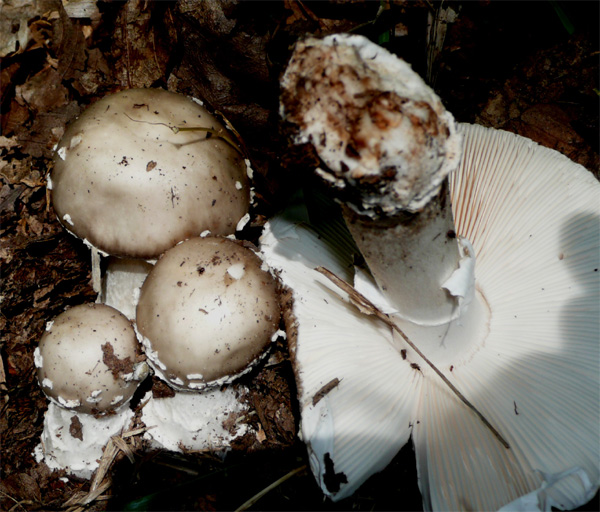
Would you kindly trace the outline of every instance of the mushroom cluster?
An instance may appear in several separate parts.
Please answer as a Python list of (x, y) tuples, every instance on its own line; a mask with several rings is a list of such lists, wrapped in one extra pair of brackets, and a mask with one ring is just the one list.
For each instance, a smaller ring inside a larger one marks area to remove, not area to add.
[[(141, 401), (149, 413), (142, 417), (151, 444), (202, 449), (206, 441), (214, 447), (214, 439), (199, 439), (197, 423), (186, 418), (163, 420), (159, 411), (185, 406), (187, 411), (207, 409), (207, 403), (219, 404), (211, 418), (218, 431), (229, 414), (240, 414), (244, 407), (236, 392), (213, 390), (203, 395), (197, 390), (229, 381), (249, 370), (279, 335), (280, 312), (276, 280), (249, 245), (235, 240), (235, 235), (249, 221), (251, 168), (226, 128), (196, 100), (159, 89), (131, 89), (105, 97), (88, 108), (67, 129), (58, 147), (48, 184), (57, 216), (68, 231), (85, 241), (92, 251), (92, 276), (99, 303), (71, 308), (51, 322), (36, 351), (39, 383), (51, 402), (38, 455), (54, 467), (63, 467), (80, 476), (89, 476), (108, 438), (128, 426), (134, 412), (125, 406), (148, 371), (146, 358), (157, 376), (175, 389), (170, 396), (160, 398), (147, 394)], [(90, 426), (73, 430), (81, 446), (62, 442), (61, 433), (72, 427), (74, 413), (88, 414)], [(111, 256), (103, 280), (100, 271), (100, 256)], [(223, 433), (219, 449), (228, 446), (228, 437)], [(85, 434), (95, 428), (99, 437)], [(110, 411), (111, 427), (105, 425)]]
[(90, 106), (68, 127), (57, 147), (48, 185), (58, 219), (69, 232), (84, 240), (91, 250), (94, 290), (102, 296), (100, 257), (110, 255), (125, 259), (153, 260), (178, 242), (205, 232), (225, 236), (243, 228), (248, 220), (251, 195), (249, 180), (252, 170), (225, 127), (199, 101), (160, 89), (130, 89), (106, 96)]
[[(282, 81), (282, 115), (298, 131), (297, 142), (313, 144), (325, 167), (317, 170), (339, 203), (344, 222), (323, 229), (303, 218), (293, 220), (288, 212), (269, 221), (261, 238), (261, 251), (295, 298), (288, 330), (299, 392), (302, 437), (307, 445), (312, 470), (324, 493), (335, 501), (351, 495), (370, 475), (384, 468), (411, 437), (415, 448), (419, 484), (426, 510), (527, 510), (574, 509), (590, 500), (600, 485), (598, 427), (600, 423), (599, 258), (600, 185), (590, 172), (554, 151), (512, 134), (478, 126), (456, 125), (431, 89), (403, 62), (360, 36), (332, 35), (321, 40), (309, 39), (297, 45)], [(369, 268), (354, 268), (358, 250)]]

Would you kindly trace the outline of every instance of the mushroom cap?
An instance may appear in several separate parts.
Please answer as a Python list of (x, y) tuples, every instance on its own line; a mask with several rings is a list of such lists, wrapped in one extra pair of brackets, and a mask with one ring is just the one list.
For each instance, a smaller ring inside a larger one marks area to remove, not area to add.
[(226, 132), (222, 124), (203, 107), (185, 96), (158, 89), (131, 89), (107, 96), (90, 106), (67, 129), (58, 146), (51, 175), (52, 201), (59, 219), (68, 230), (104, 252), (118, 256), (149, 259), (154, 258), (180, 241), (208, 230), (217, 235), (233, 234), (241, 218), (248, 213), (250, 198), (246, 163), (237, 150), (224, 140), (201, 130), (177, 130), (183, 127), (201, 127)]
[(280, 318), (280, 310), (276, 280), (256, 253), (239, 242), (219, 237), (198, 237), (186, 241), (165, 252), (148, 276), (142, 287), (136, 313), (137, 327), (149, 360), (159, 375), (176, 389), (196, 389), (229, 380), (246, 370), (271, 342), (278, 329)]
[(63, 407), (78, 412), (98, 414), (113, 411), (128, 401), (137, 388), (136, 365), (139, 354), (139, 347), (133, 326), (128, 319), (112, 307), (101, 304), (84, 304), (73, 307), (57, 316), (53, 321), (49, 322), (35, 352), (35, 361), (39, 381), (43, 391), (50, 400)]
[(510, 445), (508, 451), (399, 337), (393, 336), (387, 326), (359, 313), (314, 268), (324, 266), (351, 283), (352, 256), (341, 242), (344, 234), (322, 236), (284, 214), (268, 222), (260, 242), (264, 258), (293, 291), (295, 324), (288, 330), (296, 335), (290, 341), (300, 397), (303, 439), (307, 445), (312, 469), (324, 492), (336, 501), (350, 495), (369, 477), (386, 466), (412, 435), (424, 510), (499, 510), (550, 510), (550, 506), (573, 509), (591, 500), (600, 485), (598, 426), (600, 422), (600, 346), (598, 342), (600, 295), (600, 185), (590, 172), (558, 153), (510, 133), (471, 125), (460, 125), (464, 138), (464, 158), (450, 181), (457, 235), (465, 236), (474, 246), (477, 298), (469, 307), (465, 324), (455, 321), (446, 330), (399, 323), (401, 329), (500, 432)]

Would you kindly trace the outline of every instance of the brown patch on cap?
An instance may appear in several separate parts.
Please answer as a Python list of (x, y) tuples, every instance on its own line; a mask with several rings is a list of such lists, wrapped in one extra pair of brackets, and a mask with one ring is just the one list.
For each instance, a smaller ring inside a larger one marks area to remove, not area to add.
[(103, 358), (103, 362), (111, 371), (114, 379), (116, 380), (124, 375), (133, 373), (134, 369), (134, 363), (129, 356), (121, 360), (115, 355), (113, 345), (109, 342), (102, 345)]

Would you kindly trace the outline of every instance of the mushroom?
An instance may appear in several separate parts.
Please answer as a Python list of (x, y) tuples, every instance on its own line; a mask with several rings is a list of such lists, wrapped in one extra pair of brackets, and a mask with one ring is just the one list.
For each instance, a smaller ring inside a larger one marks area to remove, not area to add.
[[(153, 259), (180, 241), (207, 231), (217, 235), (228, 235), (241, 228), (248, 215), (250, 192), (248, 179), (249, 167), (223, 125), (198, 102), (181, 95), (158, 89), (131, 89), (107, 96), (88, 107), (67, 129), (58, 146), (48, 185), (51, 190), (53, 205), (60, 221), (68, 231), (83, 239), (92, 249), (93, 262), (99, 259), (98, 254), (132, 258)], [(95, 288), (99, 291), (99, 268), (95, 262)]]
[(136, 313), (137, 329), (149, 360), (158, 375), (174, 388), (181, 390), (192, 390), (222, 384), (249, 370), (252, 364), (278, 335), (280, 312), (276, 281), (267, 268), (254, 251), (240, 242), (226, 238), (212, 237), (198, 237), (186, 241), (165, 252), (149, 274), (142, 287)]
[[(357, 44), (337, 45), (338, 39), (328, 38), (319, 46), (311, 40), (299, 44), (282, 80), (282, 105), (285, 110), (284, 119), (298, 128), (297, 143), (312, 143), (325, 166), (316, 171), (343, 199), (344, 215), (355, 240), (380, 288), (405, 317), (420, 323), (443, 324), (458, 314), (458, 299), (439, 287), (439, 282), (447, 280), (458, 266), (460, 252), (456, 237), (448, 241), (448, 233), (453, 232), (452, 212), (445, 182), (448, 173), (455, 169), (460, 159), (461, 137), (457, 134), (453, 118), (443, 107), (439, 99), (403, 61), (384, 55), (368, 45)], [(337, 62), (356, 62), (358, 58), (370, 62), (361, 72)], [(401, 275), (402, 283), (387, 279), (388, 275)], [(406, 77), (403, 81), (393, 79), (396, 75)]]
[(211, 449), (215, 453), (227, 451), (233, 439), (247, 431), (248, 425), (237, 420), (246, 414), (247, 402), (243, 397), (249, 392), (243, 384), (236, 383), (220, 388), (251, 369), (261, 358), (270, 344), (284, 333), (279, 331), (280, 313), (277, 283), (265, 265), (247, 243), (226, 238), (206, 236), (185, 241), (164, 253), (147, 277), (142, 287), (136, 314), (138, 335), (142, 342), (150, 364), (158, 377), (162, 378), (174, 391), (149, 398), (142, 411), (142, 421), (150, 428), (145, 435), (151, 446), (175, 451)]
[(51, 402), (44, 421), (43, 441), (38, 456), (46, 459), (50, 468), (65, 467), (77, 475), (89, 477), (95, 467), (105, 445), (112, 435), (116, 434), (128, 424), (133, 414), (126, 405), (147, 373), (147, 366), (140, 358), (140, 352), (134, 329), (129, 320), (112, 307), (100, 304), (83, 304), (69, 309), (58, 316), (48, 324), (35, 351), (35, 363), (41, 388)]
[[(263, 257), (293, 292), (294, 306), (288, 327), (302, 415), (302, 438), (307, 444), (311, 467), (324, 493), (336, 501), (352, 494), (368, 477), (386, 466), (412, 435), (425, 510), (474, 510), (574, 508), (592, 499), (600, 484), (598, 429), (600, 417), (598, 394), (599, 381), (598, 308), (600, 186), (591, 173), (558, 153), (514, 134), (462, 124), (455, 128), (432, 91), (400, 60), (359, 36), (333, 35), (319, 41), (310, 39), (298, 45), (281, 84), (283, 117), (299, 127), (298, 141), (311, 143), (327, 167), (317, 172), (333, 186), (349, 228), (320, 230), (285, 213), (268, 222), (260, 242)], [(458, 388), (500, 434), (496, 435), (452, 393), (446, 383)], [(372, 274), (353, 267), (352, 242), (360, 249)], [(356, 288), (339, 289), (316, 268), (324, 267)], [(444, 232), (451, 217), (444, 208), (447, 189), (455, 222)], [(432, 151), (433, 169), (413, 164), (428, 160), (425, 151)], [(418, 353), (423, 353), (447, 381), (443, 381)], [(443, 305), (438, 312), (429, 307), (429, 298)], [(395, 263), (393, 253), (405, 256), (406, 260)], [(414, 277), (409, 261), (419, 263)], [(403, 152), (393, 156), (397, 143)]]

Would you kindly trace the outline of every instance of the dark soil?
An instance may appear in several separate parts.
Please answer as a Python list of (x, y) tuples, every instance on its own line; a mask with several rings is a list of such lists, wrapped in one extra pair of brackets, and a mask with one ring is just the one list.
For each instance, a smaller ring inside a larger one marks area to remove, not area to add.
[[(55, 217), (45, 187), (53, 150), (68, 122), (101, 96), (128, 87), (162, 87), (201, 98), (231, 121), (245, 141), (257, 173), (258, 203), (248, 238), (255, 238), (262, 220), (277, 210), (306, 176), (302, 164), (308, 157), (289, 145), (278, 121), (278, 80), (296, 39), (307, 33), (319, 35), (350, 30), (367, 35), (409, 61), (421, 75), (427, 77), (457, 120), (511, 130), (559, 151), (599, 174), (599, 4), (595, 2), (502, 2), (474, 1), (445, 3), (459, 13), (455, 22), (449, 24), (444, 44), (433, 58), (427, 58), (427, 15), (440, 4), (426, 1), (382, 2), (386, 9), (377, 17), (379, 2), (339, 0), (323, 2), (183, 0), (175, 2), (91, 2), (85, 12), (55, 0), (5, 2), (0, 17), (2, 36), (0, 170), (1, 343), (0, 392), (2, 446), (0, 504), (2, 510), (61, 510), (89, 492), (89, 482), (64, 477), (35, 462), (32, 453), (39, 441), (46, 404), (35, 375), (32, 355), (47, 322), (67, 307), (93, 300), (88, 249), (64, 231)], [(298, 420), (293, 374), (285, 345), (276, 346), (271, 362), (243, 380), (252, 390), (250, 402), (263, 434), (240, 440), (225, 461), (209, 456), (144, 452), (136, 441), (131, 443), (135, 463), (120, 455), (110, 471), (105, 491), (83, 507), (94, 510), (232, 510), (287, 473), (307, 465), (305, 448), (297, 437)], [(336, 504), (324, 499), (309, 471), (303, 469), (260, 500), (254, 508), (278, 510), (415, 510), (421, 509), (412, 448), (407, 445), (385, 471), (371, 478), (353, 497)], [(599, 510), (598, 495), (584, 510)]]

